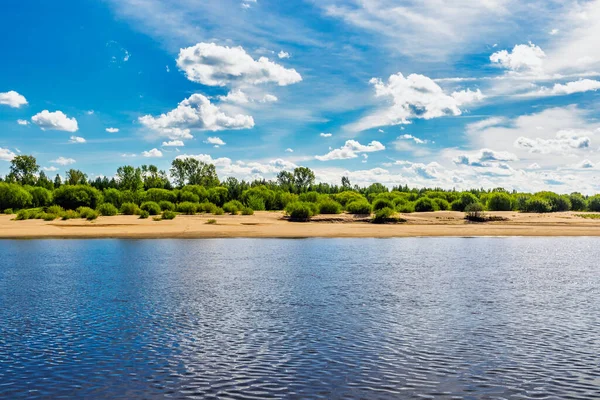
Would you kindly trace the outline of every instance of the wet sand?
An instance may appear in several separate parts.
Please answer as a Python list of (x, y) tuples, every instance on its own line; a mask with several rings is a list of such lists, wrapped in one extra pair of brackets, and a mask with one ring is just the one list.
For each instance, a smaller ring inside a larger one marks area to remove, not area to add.
[[(392, 237), (466, 237), (489, 236), (600, 236), (600, 220), (580, 218), (575, 212), (546, 214), (521, 214), (513, 212), (494, 212), (486, 215), (502, 217), (503, 221), (472, 223), (465, 221), (463, 213), (453, 212), (402, 214), (403, 223), (379, 225), (368, 223), (366, 218), (347, 214), (328, 216), (319, 216), (309, 223), (291, 222), (285, 219), (282, 212), (258, 212), (252, 216), (179, 215), (175, 220), (155, 221), (151, 218), (144, 220), (134, 216), (101, 217), (94, 221), (79, 219), (65, 221), (59, 220), (48, 222), (40, 220), (13, 221), (14, 216), (0, 215), (0, 238), (11, 239), (56, 238), (234, 238), (238, 237), (257, 238), (361, 237), (387, 238)], [(208, 219), (215, 219), (218, 224), (207, 224)]]

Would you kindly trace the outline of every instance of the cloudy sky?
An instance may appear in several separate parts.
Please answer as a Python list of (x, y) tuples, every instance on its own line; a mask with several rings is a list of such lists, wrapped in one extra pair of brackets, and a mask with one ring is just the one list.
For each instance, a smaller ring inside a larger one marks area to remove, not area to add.
[(319, 180), (336, 183), (346, 174), (352, 183), (467, 188), (501, 186), (516, 190), (600, 193), (600, 1), (436, 0), (64, 0), (57, 2), (24, 0), (2, 4), (0, 16), (1, 53), (0, 74), (0, 175), (7, 174), (12, 156), (31, 153), (51, 176), (74, 167), (94, 176), (112, 176), (119, 165), (155, 164), (167, 170), (174, 157), (188, 155), (217, 164), (220, 177), (271, 178), (279, 171), (301, 165), (314, 169)]

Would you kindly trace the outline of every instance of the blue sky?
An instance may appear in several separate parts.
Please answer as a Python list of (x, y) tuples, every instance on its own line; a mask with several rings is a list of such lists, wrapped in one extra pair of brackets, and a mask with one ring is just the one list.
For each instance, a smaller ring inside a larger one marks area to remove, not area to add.
[(51, 176), (71, 168), (81, 169), (91, 176), (112, 176), (120, 165), (155, 164), (167, 170), (174, 157), (192, 156), (216, 164), (220, 177), (271, 178), (279, 171), (301, 165), (314, 169), (319, 180), (338, 184), (344, 174), (354, 183), (459, 188), (504, 186), (509, 189), (599, 192), (600, 74), (600, 1), (577, 1), (455, 0), (450, 4), (436, 0), (300, 0), (284, 2), (275, 0), (90, 0), (53, 2), (26, 0), (1, 5), (0, 22), (2, 61), (0, 65), (0, 175), (7, 174), (12, 156), (31, 153)]

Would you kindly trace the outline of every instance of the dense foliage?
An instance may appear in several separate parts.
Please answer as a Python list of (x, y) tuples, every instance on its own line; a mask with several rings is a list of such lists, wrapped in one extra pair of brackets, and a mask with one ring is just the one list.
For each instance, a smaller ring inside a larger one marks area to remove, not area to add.
[(150, 215), (170, 219), (178, 213), (191, 215), (199, 213), (252, 215), (256, 211), (284, 210), (291, 220), (305, 221), (318, 214), (338, 214), (343, 212), (366, 215), (375, 213), (374, 222), (388, 222), (394, 220), (398, 213), (427, 212), (450, 210), (472, 213), (486, 211), (513, 211), (537, 213), (568, 211), (581, 211), (600, 212), (600, 195), (588, 197), (578, 193), (563, 195), (546, 191), (533, 194), (527, 193), (509, 192), (503, 189), (459, 191), (436, 189), (412, 189), (400, 186), (390, 189), (378, 183), (365, 187), (352, 186), (348, 178), (344, 177), (340, 186), (315, 182), (315, 175), (309, 168), (300, 167), (292, 172), (282, 171), (274, 181), (260, 180), (248, 182), (229, 177), (220, 182), (214, 166), (194, 159), (176, 159), (170, 169), (171, 183), (166, 172), (152, 165), (139, 167), (125, 166), (119, 168), (114, 178), (98, 178), (91, 182), (83, 172), (71, 169), (62, 177), (57, 175), (52, 181), (40, 170), (35, 157), (22, 155), (12, 160), (9, 174), (0, 181), (0, 212), (17, 213), (16, 219), (95, 218), (99, 215), (110, 216), (118, 214), (138, 215), (145, 219)]

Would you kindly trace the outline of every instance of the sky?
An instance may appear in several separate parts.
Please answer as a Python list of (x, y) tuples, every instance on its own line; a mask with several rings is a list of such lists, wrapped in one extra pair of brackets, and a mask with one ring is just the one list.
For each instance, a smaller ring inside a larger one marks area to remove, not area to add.
[(174, 158), (187, 156), (215, 164), (220, 177), (234, 176), (240, 179), (274, 178), (278, 172), (304, 165), (314, 170), (318, 181), (339, 184), (342, 176), (348, 176), (352, 184), (366, 185), (377, 181), (388, 186), (435, 187), (463, 189), (503, 187), (510, 190), (600, 193), (600, 1), (442, 0), (74, 0), (23, 0), (2, 4), (0, 15), (0, 151), (0, 176), (8, 173), (11, 159), (20, 154), (34, 155), (48, 176), (63, 175), (70, 167), (82, 170), (91, 178), (114, 175), (118, 166), (153, 164), (167, 171)]

